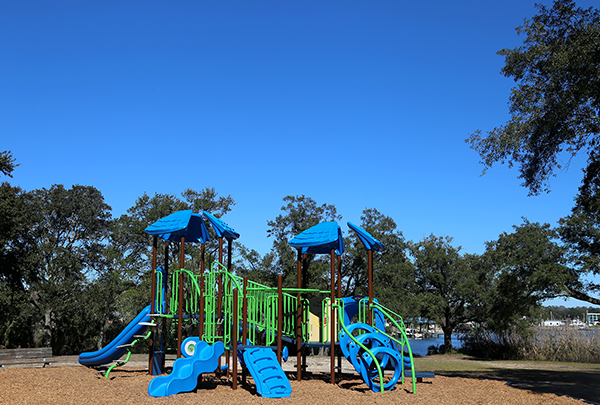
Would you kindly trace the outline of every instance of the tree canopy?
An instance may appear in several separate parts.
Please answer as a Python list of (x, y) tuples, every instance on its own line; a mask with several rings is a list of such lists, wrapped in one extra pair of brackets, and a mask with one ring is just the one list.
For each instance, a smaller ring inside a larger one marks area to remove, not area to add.
[(595, 8), (579, 9), (572, 0), (556, 0), (551, 8), (537, 4), (538, 14), (517, 28), (519, 35), (526, 35), (522, 45), (514, 49), (504, 49), (498, 52), (505, 57), (505, 65), (501, 71), (506, 77), (512, 77), (518, 85), (512, 89), (509, 100), (510, 120), (504, 125), (495, 128), (483, 136), (479, 130), (466, 140), (479, 154), (485, 171), (497, 162), (518, 165), (523, 183), (533, 195), (549, 189), (548, 179), (564, 166), (560, 159), (571, 157), (582, 151), (588, 154), (588, 176), (598, 176), (598, 166), (594, 165), (599, 149), (600, 118), (598, 114), (600, 106), (600, 13)]
[[(184, 191), (180, 197), (170, 194), (142, 195), (124, 215), (114, 219), (100, 191), (91, 186), (76, 185), (70, 188), (58, 185), (27, 192), (4, 181), (0, 186), (0, 304), (5, 310), (0, 313), (0, 345), (11, 347), (41, 345), (52, 345), (55, 355), (79, 352), (102, 346), (122, 330), (124, 320), (130, 319), (147, 304), (150, 287), (152, 238), (143, 231), (149, 224), (178, 210), (209, 211), (218, 217), (230, 211), (235, 202), (231, 196), (221, 196), (212, 188)], [(359, 225), (383, 244), (383, 250), (373, 252), (375, 298), (408, 320), (420, 316), (438, 322), (444, 331), (446, 347), (451, 347), (450, 335), (460, 324), (471, 321), (484, 322), (492, 328), (507, 328), (518, 323), (524, 315), (531, 324), (543, 299), (553, 297), (565, 289), (580, 290), (594, 286), (582, 286), (580, 276), (596, 268), (600, 234), (598, 218), (597, 184), (596, 179), (581, 189), (577, 204), (583, 214), (575, 210), (558, 231), (566, 246), (556, 244), (556, 232), (547, 225), (526, 222), (510, 234), (502, 233), (496, 241), (487, 242), (484, 255), (462, 254), (449, 237), (430, 236), (416, 243), (406, 240), (393, 219), (374, 208), (364, 208)], [(317, 223), (342, 219), (333, 204), (317, 204), (312, 198), (301, 195), (284, 197), (281, 213), (268, 223), (268, 236), (273, 238), (272, 250), (263, 256), (237, 242), (234, 246), (238, 254), (234, 272), (251, 276), (253, 281), (274, 285), (278, 274), (283, 274), (286, 286), (296, 287), (297, 251), (288, 245), (288, 240)], [(367, 294), (367, 252), (352, 231), (345, 238), (346, 251), (342, 256), (342, 296)], [(304, 260), (304, 287), (329, 290), (329, 255), (308, 255)], [(204, 271), (199, 263), (203, 252), (197, 244), (188, 244), (185, 250), (185, 267), (196, 272)], [(179, 263), (179, 242), (158, 244), (160, 257), (172, 243), (170, 263)], [(207, 244), (205, 263), (215, 261), (218, 247), (214, 240)], [(306, 294), (314, 313), (320, 312), (321, 293)]]
[(460, 249), (452, 246), (452, 238), (431, 235), (412, 245), (412, 254), (414, 258), (415, 271), (414, 276), (415, 293), (421, 315), (438, 323), (444, 333), (444, 346), (446, 350), (452, 348), (451, 335), (458, 325), (473, 321), (483, 321), (484, 313), (481, 308), (485, 303), (486, 292), (490, 285), (489, 274), (483, 266), (479, 266), (476, 256), (468, 255), (464, 256), (459, 253)]
[[(397, 230), (397, 224), (392, 218), (381, 213), (376, 208), (365, 208), (360, 218), (360, 226), (383, 244), (383, 250), (373, 252), (373, 272), (374, 296), (385, 306), (404, 316), (417, 316), (411, 293), (413, 285), (413, 266), (409, 258), (409, 244), (405, 239), (401, 231)], [(359, 295), (368, 295), (368, 255), (362, 243), (353, 231), (345, 241), (346, 251), (343, 257), (342, 276), (342, 296)]]
[(549, 224), (532, 223), (525, 219), (523, 224), (514, 227), (513, 233), (501, 233), (497, 240), (486, 242), (486, 250), (480, 259), (494, 285), (488, 304), (487, 320), (489, 327), (498, 331), (506, 330), (513, 326), (519, 326), (523, 318), (532, 319), (544, 300), (556, 297), (564, 291), (564, 287), (577, 279), (566, 265), (565, 248), (556, 242), (556, 231), (551, 228)]
[(12, 173), (16, 166), (19, 166), (15, 162), (15, 160), (12, 155), (12, 152), (8, 151), (2, 151), (0, 154), (0, 173), (1, 173), (7, 176), (12, 177)]
[(529, 189), (530, 195), (550, 191), (549, 179), (576, 155), (582, 153), (587, 157), (582, 183), (571, 214), (560, 221), (559, 236), (569, 251), (569, 265), (574, 276), (567, 282), (560, 283), (560, 287), (571, 297), (597, 304), (600, 300), (592, 296), (600, 291), (600, 285), (587, 281), (586, 276), (600, 274), (597, 266), (600, 241), (600, 224), (598, 215), (600, 174), (600, 30), (600, 12), (593, 8), (581, 9), (571, 0), (555, 0), (551, 8), (537, 4), (538, 13), (517, 29), (525, 38), (522, 45), (514, 49), (504, 49), (498, 52), (505, 57), (505, 65), (501, 72), (507, 77), (512, 77), (518, 85), (512, 89), (509, 101), (510, 120), (505, 124), (495, 128), (482, 137), (481, 131), (476, 131), (466, 141), (478, 152), (485, 171), (497, 163), (518, 165), (523, 186)]
[[(288, 241), (301, 232), (321, 222), (341, 220), (341, 216), (337, 214), (336, 206), (329, 204), (318, 204), (312, 198), (302, 195), (297, 196), (287, 196), (282, 199), (286, 204), (280, 208), (282, 212), (273, 220), (267, 222), (268, 227), (267, 236), (273, 238), (272, 257), (276, 266), (274, 270), (283, 274), (284, 285), (296, 287), (297, 259), (297, 250), (288, 245)], [(306, 260), (306, 272), (303, 277), (303, 282), (307, 288), (327, 288), (329, 279), (326, 263), (315, 259), (315, 255), (308, 254)], [(276, 274), (271, 274), (274, 283)]]
[(568, 249), (567, 254), (574, 278), (564, 286), (569, 296), (598, 305), (600, 305), (600, 299), (593, 296), (600, 293), (600, 284), (593, 281), (593, 277), (586, 277), (589, 275), (596, 276), (600, 275), (600, 195), (599, 191), (600, 177), (596, 177), (580, 188), (579, 193), (575, 200), (575, 205), (570, 214), (559, 221), (558, 233), (562, 241)]

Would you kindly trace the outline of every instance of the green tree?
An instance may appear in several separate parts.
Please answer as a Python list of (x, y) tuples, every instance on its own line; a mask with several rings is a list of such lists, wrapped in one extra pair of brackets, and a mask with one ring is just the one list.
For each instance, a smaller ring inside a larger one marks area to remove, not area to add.
[(35, 335), (36, 313), (31, 307), (28, 287), (35, 279), (36, 275), (35, 266), (31, 266), (32, 250), (35, 240), (31, 232), (34, 222), (30, 210), (32, 203), (31, 194), (25, 192), (18, 187), (12, 187), (8, 182), (3, 182), (0, 186), (0, 305), (3, 309), (0, 313), (0, 345), (8, 347), (29, 347), (35, 345)]
[(242, 276), (247, 276), (249, 280), (265, 285), (273, 286), (277, 285), (273, 275), (278, 273), (275, 267), (275, 256), (272, 250), (263, 256), (261, 256), (255, 249), (249, 249), (241, 244), (237, 244), (237, 256), (234, 268), (237, 275)]
[[(336, 206), (326, 204), (318, 205), (311, 197), (299, 196), (287, 196), (282, 199), (286, 204), (280, 209), (284, 212), (280, 214), (273, 220), (267, 222), (268, 226), (267, 235), (273, 238), (273, 246), (271, 251), (273, 255), (274, 264), (269, 270), (277, 272), (269, 275), (272, 282), (276, 282), (277, 273), (283, 274), (284, 286), (297, 287), (297, 250), (288, 245), (288, 241), (303, 231), (321, 222), (341, 220), (341, 216), (337, 214)], [(315, 259), (315, 255), (309, 254), (306, 260), (307, 270), (303, 278), (303, 282), (307, 288), (329, 288), (328, 258), (319, 258)]]
[(420, 315), (434, 321), (440, 325), (444, 334), (444, 350), (452, 349), (451, 335), (458, 325), (472, 321), (481, 322), (490, 283), (489, 276), (484, 267), (479, 265), (479, 259), (473, 255), (460, 256), (460, 249), (452, 246), (452, 239), (448, 237), (437, 237), (432, 235), (412, 245), (412, 253), (414, 257), (415, 273), (415, 297), (420, 307)]
[(39, 318), (38, 314), (31, 305), (30, 298), (28, 291), (16, 288), (8, 283), (0, 280), (0, 304), (3, 309), (0, 313), (0, 345), (7, 348), (32, 347), (36, 347), (36, 328)]
[(573, 0), (556, 0), (551, 8), (536, 4), (539, 13), (516, 29), (526, 36), (522, 46), (512, 49), (504, 49), (498, 52), (505, 57), (505, 65), (501, 72), (507, 77), (512, 77), (517, 83), (509, 99), (511, 119), (504, 125), (493, 129), (483, 138), (480, 131), (475, 132), (467, 141), (479, 154), (486, 170), (498, 162), (519, 165), (521, 180), (533, 195), (549, 189), (548, 181), (556, 168), (561, 169), (559, 161), (563, 152), (573, 156), (581, 151), (590, 152), (597, 151), (600, 120), (598, 113), (600, 106), (600, 13), (592, 8), (586, 9), (576, 8)]
[(135, 302), (138, 292), (142, 273), (140, 269), (149, 268), (148, 264), (140, 262), (138, 254), (125, 254), (129, 248), (135, 248), (135, 244), (130, 244), (128, 236), (124, 231), (123, 217), (110, 221), (105, 247), (103, 252), (102, 261), (96, 268), (94, 277), (88, 279), (86, 293), (89, 298), (91, 309), (89, 322), (95, 326), (81, 331), (81, 340), (87, 342), (87, 348), (95, 347), (100, 349), (120, 332), (115, 330), (122, 326), (117, 320), (133, 318), (149, 300), (149, 294), (144, 295), (145, 300), (141, 302)]
[(12, 173), (15, 167), (19, 165), (15, 163), (15, 159), (12, 157), (12, 153), (9, 151), (0, 152), (0, 173), (1, 173), (7, 176), (12, 177)]
[[(579, 192), (575, 200), (575, 205), (570, 215), (559, 221), (558, 232), (562, 241), (568, 249), (567, 253), (572, 273), (576, 276), (563, 286), (569, 296), (600, 306), (600, 299), (593, 296), (600, 294), (600, 285), (594, 280), (600, 273), (600, 177), (591, 178), (580, 187)], [(587, 176), (590, 171), (585, 171)]]
[[(173, 194), (164, 194), (156, 193), (152, 198), (146, 194), (136, 200), (135, 205), (128, 209), (127, 214), (120, 218), (120, 222), (123, 228), (124, 236), (130, 239), (130, 251), (135, 254), (136, 259), (148, 263), (151, 257), (151, 237), (144, 232), (145, 228), (156, 221), (177, 211), (190, 209), (197, 213), (207, 211), (219, 218), (231, 210), (235, 203), (231, 195), (224, 197), (218, 195), (214, 188), (207, 187), (199, 192), (188, 188), (182, 193), (180, 198)], [(189, 254), (196, 268), (200, 268), (197, 264), (198, 256), (195, 252), (195, 246), (190, 246)], [(217, 243), (212, 242), (209, 246), (209, 255), (211, 259), (216, 258)], [(178, 257), (178, 250), (173, 249), (174, 257)]]
[[(413, 279), (414, 268), (407, 255), (409, 247), (401, 231), (397, 230), (397, 225), (391, 217), (384, 215), (374, 208), (367, 208), (362, 211), (360, 227), (364, 229), (383, 244), (383, 249), (373, 253), (373, 272), (374, 296), (385, 306), (404, 316), (412, 316), (417, 313), (412, 301)], [(359, 295), (368, 295), (368, 253), (354, 232), (350, 232), (350, 236), (346, 240), (346, 250), (343, 261), (342, 274), (343, 283), (342, 290), (342, 296)]]
[(27, 262), (34, 240), (31, 230), (33, 226), (34, 216), (31, 215), (32, 198), (31, 194), (24, 192), (20, 187), (12, 187), (8, 182), (3, 182), (0, 186), (0, 280), (8, 283), (12, 286), (21, 290), (25, 290), (25, 284), (31, 282), (33, 277), (32, 268)]
[(33, 230), (36, 242), (35, 251), (36, 276), (29, 289), (32, 302), (41, 316), (44, 327), (44, 343), (52, 346), (54, 354), (71, 353), (81, 348), (79, 337), (81, 328), (86, 326), (89, 307), (85, 293), (88, 276), (92, 276), (102, 263), (104, 246), (110, 219), (110, 208), (104, 201), (102, 194), (94, 187), (77, 185), (67, 190), (61, 185), (55, 185), (48, 189), (37, 190), (32, 193), (37, 206), (30, 212), (35, 219)]
[(528, 326), (537, 315), (544, 300), (555, 297), (564, 290), (564, 285), (571, 283), (575, 276), (566, 265), (565, 249), (556, 242), (556, 232), (547, 224), (531, 223), (525, 219), (522, 225), (514, 227), (514, 232), (501, 234), (497, 240), (486, 243), (486, 250), (481, 259), (494, 279), (494, 290), (489, 305), (488, 325), (492, 330), (503, 331), (519, 325)]
[[(230, 211), (235, 203), (231, 196), (219, 196), (214, 188), (207, 187), (199, 191), (188, 189), (183, 192), (180, 197), (173, 194), (165, 194), (157, 193), (151, 197), (145, 194), (137, 199), (132, 207), (128, 209), (127, 213), (118, 218), (113, 224), (108, 251), (110, 255), (111, 267), (118, 270), (127, 281), (129, 286), (119, 297), (116, 304), (127, 317), (134, 315), (140, 311), (149, 302), (152, 258), (152, 237), (145, 233), (144, 229), (156, 221), (177, 211), (191, 209), (197, 213), (204, 211), (210, 212), (218, 218)], [(195, 243), (186, 243), (185, 250), (185, 265), (189, 270), (200, 272), (201, 248)], [(206, 246), (205, 261), (207, 267), (215, 260), (218, 259), (218, 242), (213, 238)], [(170, 242), (169, 255), (170, 270), (178, 268), (179, 262), (180, 242)], [(158, 265), (163, 266), (165, 244), (161, 242), (158, 247)]]
[(561, 161), (582, 153), (588, 157), (579, 197), (571, 216), (562, 220), (560, 233), (563, 240), (571, 249), (571, 258), (575, 266), (574, 272), (580, 276), (579, 281), (572, 281), (565, 287), (571, 297), (594, 303), (600, 302), (591, 295), (599, 291), (598, 285), (584, 281), (587, 274), (598, 275), (598, 269), (592, 265), (598, 252), (595, 246), (596, 211), (591, 210), (600, 174), (599, 138), (600, 126), (600, 14), (595, 8), (581, 9), (571, 0), (555, 0), (551, 9), (537, 4), (538, 13), (517, 29), (519, 34), (526, 35), (522, 45), (514, 49), (502, 49), (499, 54), (505, 56), (505, 65), (501, 72), (507, 77), (512, 77), (516, 83), (509, 100), (510, 119), (506, 124), (489, 131), (484, 137), (478, 130), (466, 141), (478, 152), (485, 171), (497, 163), (519, 166), (520, 178), (532, 195), (549, 190), (549, 179), (564, 166)]

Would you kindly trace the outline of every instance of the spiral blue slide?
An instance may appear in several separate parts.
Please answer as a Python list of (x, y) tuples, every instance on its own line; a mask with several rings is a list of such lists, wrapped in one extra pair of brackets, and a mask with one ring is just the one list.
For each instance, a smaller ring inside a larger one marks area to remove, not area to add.
[(150, 306), (147, 306), (134, 318), (116, 338), (103, 348), (97, 351), (91, 352), (85, 352), (80, 354), (79, 359), (80, 364), (87, 366), (99, 366), (111, 363), (124, 355), (127, 349), (121, 346), (130, 344), (136, 337), (146, 331), (148, 327), (147, 323), (151, 320), (150, 315)]

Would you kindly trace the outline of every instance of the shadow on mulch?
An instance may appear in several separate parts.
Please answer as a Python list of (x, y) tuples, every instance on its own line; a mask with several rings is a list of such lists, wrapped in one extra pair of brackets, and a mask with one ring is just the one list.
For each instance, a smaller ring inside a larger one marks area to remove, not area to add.
[[(345, 372), (341, 373), (336, 373), (335, 382), (341, 388), (357, 392), (364, 393), (371, 391), (360, 375), (353, 373), (348, 373)], [(331, 383), (331, 376), (329, 373), (317, 372), (308, 372), (303, 376), (303, 380), (313, 380), (322, 381), (326, 383)], [(292, 381), (296, 379), (296, 374), (292, 374), (288, 373), (288, 378)]]
[[(146, 372), (135, 369), (120, 368), (112, 371), (109, 375), (108, 379), (111, 380), (119, 379), (136, 378), (142, 373), (146, 374)], [(105, 369), (96, 373), (97, 378), (106, 378), (105, 375), (106, 370)]]
[(489, 370), (467, 371), (437, 371), (436, 375), (451, 377), (486, 379), (508, 381), (511, 386), (518, 388), (537, 391), (548, 392), (574, 397), (595, 403), (600, 403), (600, 374), (592, 372), (524, 369), (512, 369), (497, 368)]

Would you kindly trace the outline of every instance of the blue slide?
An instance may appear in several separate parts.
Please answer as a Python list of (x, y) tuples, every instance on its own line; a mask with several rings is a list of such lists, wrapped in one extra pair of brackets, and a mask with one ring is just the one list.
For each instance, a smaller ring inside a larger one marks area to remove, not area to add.
[(97, 351), (91, 352), (85, 352), (80, 354), (79, 359), (80, 364), (87, 366), (99, 366), (111, 363), (113, 361), (118, 359), (124, 355), (126, 351), (126, 347), (118, 347), (129, 344), (134, 340), (136, 335), (142, 334), (148, 327), (147, 323), (151, 320), (150, 315), (150, 306), (147, 306), (134, 318), (116, 338), (103, 348)]
[(201, 373), (214, 372), (218, 367), (218, 359), (224, 352), (224, 346), (223, 342), (217, 341), (212, 346), (204, 341), (200, 341), (195, 345), (193, 355), (189, 357), (182, 357), (176, 360), (173, 364), (173, 370), (169, 375), (156, 377), (152, 379), (149, 385), (148, 390), (149, 395), (155, 397), (162, 397), (184, 392), (189, 392), (195, 389), (198, 383), (198, 377)]
[(282, 369), (273, 350), (269, 348), (254, 348), (250, 347), (245, 349), (243, 354), (244, 364), (252, 376), (255, 382), (257, 393), (264, 397), (272, 398), (291, 397), (291, 386), (289, 381)]

